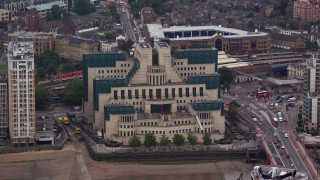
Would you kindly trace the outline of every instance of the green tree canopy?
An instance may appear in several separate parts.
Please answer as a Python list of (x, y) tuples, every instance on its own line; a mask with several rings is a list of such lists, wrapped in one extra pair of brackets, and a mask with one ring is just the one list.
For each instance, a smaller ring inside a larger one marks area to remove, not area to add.
[(42, 79), (47, 75), (46, 70), (42, 67), (41, 67), (37, 69), (36, 72), (36, 78), (38, 79)]
[(47, 108), (50, 104), (50, 98), (49, 93), (47, 89), (43, 87), (37, 86), (35, 90), (35, 97), (36, 105), (36, 109), (43, 109)]
[(96, 11), (96, 8), (94, 4), (90, 3), (90, 0), (75, 0), (74, 9), (77, 14), (81, 16), (87, 15)]
[(145, 134), (144, 146), (147, 147), (156, 146), (157, 144), (155, 135), (152, 133), (149, 133)]
[(218, 70), (218, 71), (220, 75), (220, 81), (221, 85), (225, 85), (226, 83), (230, 83), (228, 84), (232, 83), (233, 79), (233, 75), (231, 69), (224, 66), (222, 67)]
[(180, 146), (184, 144), (185, 142), (185, 137), (183, 135), (179, 134), (175, 134), (173, 138), (173, 141), (175, 145)]
[(163, 134), (160, 140), (160, 145), (163, 146), (168, 146), (169, 144), (169, 140), (167, 136)]
[(203, 138), (203, 144), (206, 145), (211, 145), (212, 143), (212, 139), (209, 133), (207, 132), (206, 131), (203, 135), (202, 140)]
[(63, 98), (64, 102), (70, 105), (77, 105), (82, 103), (83, 91), (83, 81), (81, 80), (73, 80), (67, 85), (63, 91)]
[(141, 143), (140, 138), (135, 135), (133, 136), (129, 139), (129, 146), (134, 148), (137, 147), (141, 146)]
[(240, 106), (237, 101), (234, 100), (229, 103), (229, 107), (240, 107)]
[(129, 51), (131, 48), (133, 44), (133, 41), (129, 40), (126, 41), (122, 40), (118, 40), (118, 47), (119, 49), (128, 53), (129, 53)]
[(187, 139), (190, 145), (195, 145), (197, 142), (198, 138), (194, 135), (191, 133), (189, 133), (187, 137)]
[(46, 71), (48, 76), (54, 75), (58, 74), (57, 73), (55, 69), (55, 66), (54, 65), (50, 63), (47, 68)]
[(247, 28), (250, 29), (255, 29), (256, 27), (253, 21), (250, 20), (247, 24)]
[(306, 48), (311, 50), (315, 50), (318, 49), (318, 45), (317, 42), (315, 42), (307, 41), (305, 44)]
[(65, 63), (67, 64), (63, 64), (61, 67), (61, 73), (66, 73), (75, 71), (78, 69), (76, 67), (77, 65), (73, 63)]

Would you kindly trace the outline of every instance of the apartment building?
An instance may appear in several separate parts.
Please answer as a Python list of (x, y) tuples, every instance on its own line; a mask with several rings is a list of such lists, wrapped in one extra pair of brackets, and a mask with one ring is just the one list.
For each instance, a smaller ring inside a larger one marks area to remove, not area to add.
[(29, 6), (25, 9), (27, 9), (27, 11), (34, 9), (39, 13), (40, 19), (44, 20), (46, 18), (46, 14), (49, 12), (51, 12), (52, 7), (55, 5), (57, 5), (62, 8), (66, 10), (67, 10), (67, 4), (61, 1), (53, 1), (55, 2), (50, 2), (48, 3), (35, 5)]
[(35, 0), (1, 0), (0, 3), (0, 9), (5, 9), (10, 11), (14, 13), (14, 14), (18, 12), (19, 11), (24, 11), (26, 7), (32, 5), (34, 1), (37, 1)]
[(303, 114), (303, 118), (307, 123), (308, 121), (308, 129), (310, 130), (312, 129), (319, 130), (320, 105), (320, 75), (319, 77), (320, 69), (320, 56), (317, 54), (310, 57), (312, 58), (307, 59), (306, 66), (304, 81), (305, 91), (304, 97)]
[(158, 140), (162, 135), (166, 135), (171, 141), (175, 134), (181, 134), (186, 137), (188, 133), (192, 133), (197, 136), (199, 141), (201, 141), (203, 132), (208, 132), (213, 139), (220, 139), (224, 137), (225, 129), (225, 120), (221, 113), (222, 107), (222, 103), (219, 99), (220, 95), (219, 89), (220, 85), (217, 71), (218, 49), (194, 49), (178, 50), (173, 58), (170, 54), (171, 49), (169, 45), (163, 42), (156, 42), (154, 49), (148, 43), (141, 43), (137, 44), (135, 52), (135, 58), (127, 58), (123, 52), (105, 53), (87, 53), (83, 55), (84, 70), (84, 112), (88, 123), (92, 123), (95, 129), (104, 131), (104, 138), (110, 140), (122, 142), (127, 145), (131, 136), (136, 135), (143, 139), (146, 133), (154, 133)]
[(28, 29), (29, 32), (39, 32), (41, 27), (40, 24), (40, 17), (38, 12), (34, 9), (31, 10), (27, 12)]
[(301, 20), (308, 21), (316, 21), (320, 20), (320, 2), (317, 0), (299, 0), (294, 2), (293, 13), (293, 17), (296, 18), (301, 18)]
[(34, 55), (39, 55), (43, 54), (45, 50), (50, 50), (54, 51), (54, 48), (55, 34), (50, 32), (34, 32), (18, 31), (20, 32), (15, 32), (8, 35), (9, 37), (9, 41), (31, 42), (33, 43), (33, 49)]
[(82, 56), (84, 53), (97, 52), (99, 51), (99, 46), (100, 42), (75, 36), (63, 35), (58, 35), (56, 36), (55, 43), (55, 52), (66, 59), (78, 61), (82, 61)]
[(34, 58), (33, 49), (33, 42), (10, 42), (8, 46), (8, 79), (9, 109), (9, 128), (11, 143), (17, 145), (34, 143), (36, 135), (35, 96)]
[(0, 20), (1, 22), (6, 21), (10, 21), (12, 16), (10, 11), (5, 9), (0, 9)]
[(1, 77), (0, 78), (0, 144), (1, 144), (6, 140), (9, 138), (9, 134), (8, 113), (8, 84), (7, 78)]

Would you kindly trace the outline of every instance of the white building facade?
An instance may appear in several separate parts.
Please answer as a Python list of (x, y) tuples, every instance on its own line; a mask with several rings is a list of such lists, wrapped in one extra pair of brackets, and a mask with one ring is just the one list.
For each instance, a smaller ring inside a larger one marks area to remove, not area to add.
[(35, 142), (36, 131), (35, 104), (35, 84), (34, 69), (34, 65), (33, 42), (10, 42), (8, 48), (8, 78), (9, 100), (9, 127), (11, 142), (13, 144), (27, 144)]

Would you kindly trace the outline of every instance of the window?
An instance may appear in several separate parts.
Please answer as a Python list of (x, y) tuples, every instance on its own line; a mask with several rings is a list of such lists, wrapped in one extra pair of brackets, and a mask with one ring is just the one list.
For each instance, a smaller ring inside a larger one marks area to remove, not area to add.
[(172, 88), (172, 96), (174, 99), (175, 95), (175, 88)]
[(161, 89), (156, 89), (156, 95), (157, 99), (161, 99)]
[(132, 99), (132, 90), (128, 90), (128, 98), (131, 99)]
[(151, 89), (149, 89), (149, 98), (152, 99), (153, 99), (153, 90)]
[(186, 97), (189, 97), (189, 88), (186, 88)]
[(194, 87), (192, 88), (193, 94), (193, 96), (196, 97), (196, 87)]
[(200, 96), (203, 96), (203, 87), (200, 87), (200, 91), (199, 89), (200, 93)]
[(138, 99), (139, 99), (139, 90), (137, 88), (135, 91), (135, 98)]
[(179, 97), (182, 97), (182, 88), (179, 88)]
[(144, 89), (142, 89), (142, 95), (143, 99), (146, 99), (146, 90)]
[(114, 99), (118, 99), (118, 93), (116, 89), (114, 92)]
[(165, 97), (168, 98), (169, 98), (168, 89), (169, 88), (165, 88)]
[(125, 99), (125, 91), (123, 90), (121, 90), (121, 99)]

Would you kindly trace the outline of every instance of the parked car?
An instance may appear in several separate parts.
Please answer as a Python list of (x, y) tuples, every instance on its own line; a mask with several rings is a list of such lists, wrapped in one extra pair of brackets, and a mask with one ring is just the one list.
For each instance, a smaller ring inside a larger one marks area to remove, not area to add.
[(286, 153), (285, 156), (286, 158), (290, 158), (290, 154), (288, 153)]
[(281, 149), (285, 149), (285, 146), (283, 145), (282, 144)]
[(277, 144), (276, 147), (279, 148), (282, 146), (279, 144)]
[(288, 138), (288, 134), (286, 132), (285, 134), (285, 138)]

